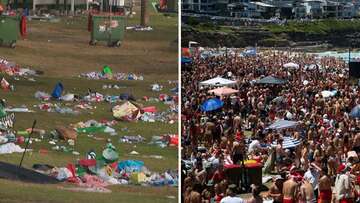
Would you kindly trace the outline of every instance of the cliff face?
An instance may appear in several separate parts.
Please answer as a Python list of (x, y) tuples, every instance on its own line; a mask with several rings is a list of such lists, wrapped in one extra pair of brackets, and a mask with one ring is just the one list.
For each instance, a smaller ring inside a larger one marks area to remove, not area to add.
[(182, 30), (182, 46), (187, 46), (188, 41), (196, 41), (203, 45), (211, 47), (225, 46), (230, 47), (239, 47), (254, 46), (256, 45), (266, 47), (292, 47), (318, 45), (325, 44), (330, 47), (336, 47), (343, 48), (349, 47), (360, 48), (360, 32), (346, 31), (338, 31), (325, 34), (310, 34), (294, 32), (273, 33), (273, 32), (261, 29), (255, 29), (253, 28), (248, 30), (245, 28), (242, 30), (238, 30), (230, 32), (221, 32), (213, 31), (209, 32), (205, 31), (200, 31), (190, 28)]

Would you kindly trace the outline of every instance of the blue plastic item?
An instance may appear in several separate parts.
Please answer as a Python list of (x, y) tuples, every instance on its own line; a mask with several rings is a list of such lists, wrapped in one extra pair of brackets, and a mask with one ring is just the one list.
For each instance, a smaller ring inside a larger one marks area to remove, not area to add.
[(63, 87), (62, 83), (58, 82), (55, 86), (51, 95), (52, 97), (57, 99), (61, 97), (64, 87)]
[(127, 172), (141, 172), (143, 167), (144, 167), (144, 162), (135, 160), (125, 160), (127, 161), (123, 161), (118, 164), (118, 167), (119, 171), (125, 170)]

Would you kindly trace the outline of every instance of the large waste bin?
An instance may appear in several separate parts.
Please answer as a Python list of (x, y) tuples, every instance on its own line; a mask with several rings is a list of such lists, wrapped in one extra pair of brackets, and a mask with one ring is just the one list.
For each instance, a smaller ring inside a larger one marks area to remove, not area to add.
[(20, 34), (20, 19), (22, 19), (18, 16), (10, 16), (0, 15), (0, 45), (7, 45), (13, 48), (16, 46), (16, 42)]
[[(126, 21), (125, 16), (117, 16), (99, 15), (91, 15), (91, 36), (90, 45), (96, 45), (97, 41), (102, 41), (107, 42), (108, 46), (120, 46), (124, 37), (125, 31), (125, 25)], [(110, 23), (110, 19), (111, 17), (111, 22)]]

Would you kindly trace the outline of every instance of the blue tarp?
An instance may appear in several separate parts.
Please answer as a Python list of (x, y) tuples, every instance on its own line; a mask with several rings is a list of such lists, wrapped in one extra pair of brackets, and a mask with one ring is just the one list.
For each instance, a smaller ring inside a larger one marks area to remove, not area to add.
[(256, 83), (261, 84), (285, 84), (286, 82), (285, 80), (273, 77), (274, 76), (269, 76), (265, 77), (257, 81)]
[(360, 118), (360, 104), (356, 106), (351, 110), (350, 115), (351, 117), (356, 118)]
[(181, 57), (181, 62), (182, 64), (191, 63), (192, 61), (192, 59), (187, 57)]
[(212, 98), (214, 99), (210, 99), (204, 102), (201, 106), (201, 110), (207, 112), (207, 111), (211, 111), (221, 108), (224, 104), (224, 102), (217, 98)]
[(134, 96), (128, 93), (124, 93), (120, 94), (119, 98), (122, 100), (135, 101), (136, 100)]
[(55, 86), (51, 95), (52, 97), (57, 99), (61, 97), (64, 87), (63, 87), (62, 83), (58, 82)]
[(118, 165), (119, 172), (120, 171), (125, 170), (127, 172), (141, 172), (143, 167), (144, 167), (144, 162), (136, 160), (124, 160), (126, 161), (121, 161)]
[(293, 128), (297, 126), (298, 124), (298, 122), (294, 121), (282, 120), (278, 120), (268, 127), (268, 129), (272, 129), (276, 130), (288, 128)]

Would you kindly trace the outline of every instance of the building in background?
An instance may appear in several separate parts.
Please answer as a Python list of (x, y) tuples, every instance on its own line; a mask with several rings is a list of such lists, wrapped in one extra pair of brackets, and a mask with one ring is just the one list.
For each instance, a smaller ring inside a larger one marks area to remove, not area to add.
[(360, 17), (360, 0), (258, 0), (254, 1), (250, 0), (182, 0), (181, 4), (182, 12), (187, 13), (229, 17), (238, 18), (247, 18), (268, 19), (276, 17), (286, 19), (302, 19), (307, 18), (312, 19), (335, 18), (342, 18), (346, 19), (351, 18)]

